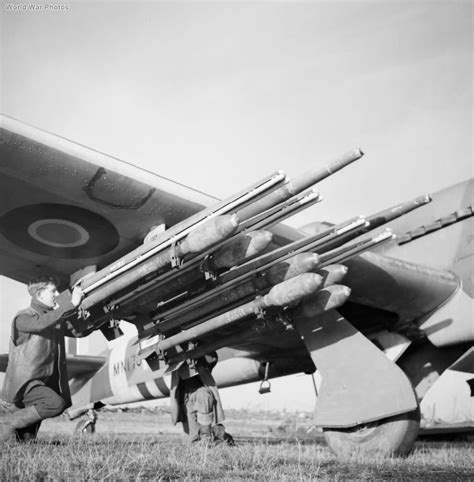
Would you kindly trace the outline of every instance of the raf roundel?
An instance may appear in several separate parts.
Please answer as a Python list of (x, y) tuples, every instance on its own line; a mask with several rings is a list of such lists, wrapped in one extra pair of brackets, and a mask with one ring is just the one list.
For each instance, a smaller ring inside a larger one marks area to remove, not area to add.
[(94, 212), (72, 205), (44, 203), (24, 206), (12, 210), (6, 213), (0, 221), (1, 230), (6, 238), (14, 244), (24, 249), (43, 255), (64, 258), (89, 258), (99, 256), (111, 251), (116, 247), (119, 241), (119, 235), (112, 223), (102, 216)]

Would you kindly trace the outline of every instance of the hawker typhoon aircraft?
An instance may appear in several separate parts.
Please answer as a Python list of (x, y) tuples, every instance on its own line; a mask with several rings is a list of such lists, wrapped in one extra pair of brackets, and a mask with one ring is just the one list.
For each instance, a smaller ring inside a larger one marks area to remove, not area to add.
[[(110, 342), (109, 350), (96, 356), (69, 355), (68, 364), (73, 403), (71, 417), (104, 406), (169, 396), (171, 372), (184, 363), (189, 363), (216, 349), (220, 360), (213, 373), (220, 388), (302, 372), (318, 372), (320, 379), (314, 423), (323, 429), (329, 446), (337, 453), (358, 451), (403, 454), (411, 450), (420, 424), (419, 405), (434, 379), (447, 369), (473, 371), (473, 211), (474, 183), (472, 179), (428, 196), (423, 196), (367, 217), (355, 217), (337, 225), (316, 222), (300, 231), (281, 224), (281, 220), (320, 200), (312, 185), (363, 156), (359, 148), (290, 181), (279, 171), (221, 202), (214, 198), (65, 139), (3, 116), (0, 134), (0, 274), (23, 283), (34, 274), (46, 271), (58, 277), (63, 291), (79, 283), (86, 294), (79, 310), (84, 320), (84, 334), (100, 329)], [(119, 319), (134, 324), (138, 333), (125, 337), (118, 326)], [(3, 371), (8, 359), (4, 354), (0, 361)]]

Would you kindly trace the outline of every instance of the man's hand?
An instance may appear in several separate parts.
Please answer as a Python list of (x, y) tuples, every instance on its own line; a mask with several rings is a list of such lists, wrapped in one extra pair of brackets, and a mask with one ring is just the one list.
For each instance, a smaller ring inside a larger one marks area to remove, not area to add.
[(76, 307), (78, 307), (82, 301), (84, 297), (84, 293), (81, 287), (79, 286), (75, 286), (72, 292), (71, 299), (72, 304)]

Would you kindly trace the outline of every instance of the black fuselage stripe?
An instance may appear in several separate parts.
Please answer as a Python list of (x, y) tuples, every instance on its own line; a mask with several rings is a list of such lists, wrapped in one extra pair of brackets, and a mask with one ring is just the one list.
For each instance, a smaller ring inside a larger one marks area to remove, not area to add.
[(158, 378), (154, 380), (154, 382), (157, 387), (163, 395), (169, 395), (170, 393), (169, 389), (163, 379), (164, 378)]
[(151, 399), (155, 398), (150, 392), (146, 386), (146, 384), (144, 383), (140, 383), (136, 385), (140, 393), (143, 397), (145, 399)]

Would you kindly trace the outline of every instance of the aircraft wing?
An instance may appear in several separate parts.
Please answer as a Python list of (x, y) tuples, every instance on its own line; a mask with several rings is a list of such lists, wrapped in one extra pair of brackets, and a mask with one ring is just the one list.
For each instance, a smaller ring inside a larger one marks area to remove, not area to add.
[[(91, 265), (105, 266), (140, 245), (149, 229), (157, 225), (172, 226), (216, 200), (209, 196), (112, 157), (2, 115), (0, 121), (0, 274), (23, 283), (36, 273), (44, 270), (59, 277), (62, 287), (68, 287), (70, 275), (78, 270)], [(167, 160), (157, 160), (157, 170), (160, 163)]]
[[(106, 362), (106, 358), (98, 356), (70, 355), (67, 355), (66, 359), (68, 370), (68, 376), (71, 378), (80, 377), (86, 375), (91, 375), (98, 371)], [(0, 354), (0, 372), (5, 372), (8, 364), (8, 354)]]

